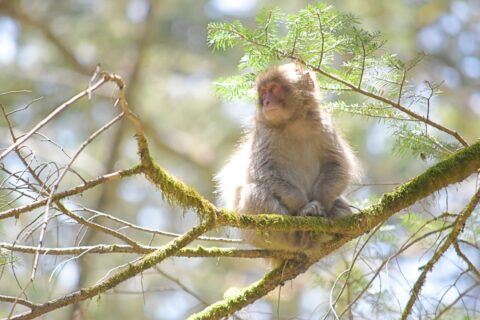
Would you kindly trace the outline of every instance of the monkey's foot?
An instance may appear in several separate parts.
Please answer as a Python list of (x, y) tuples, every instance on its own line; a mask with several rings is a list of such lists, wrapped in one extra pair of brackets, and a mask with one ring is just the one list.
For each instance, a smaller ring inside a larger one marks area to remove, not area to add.
[(303, 208), (299, 210), (298, 215), (301, 216), (322, 216), (326, 217), (327, 213), (325, 209), (321, 203), (315, 200), (306, 204)]

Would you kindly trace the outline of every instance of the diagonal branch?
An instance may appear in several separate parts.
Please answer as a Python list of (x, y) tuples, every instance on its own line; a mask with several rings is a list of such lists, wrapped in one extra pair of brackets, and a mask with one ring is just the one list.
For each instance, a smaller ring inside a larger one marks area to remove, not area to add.
[(62, 104), (53, 111), (46, 117), (36, 125), (28, 132), (11, 145), (4, 151), (0, 155), (0, 161), (4, 158), (13, 150), (19, 147), (40, 129), (46, 125), (54, 118), (72, 104), (88, 94), (93, 91), (97, 89), (109, 80), (106, 78), (102, 78), (97, 82), (89, 88), (79, 93), (68, 100)]
[(239, 292), (227, 297), (223, 300), (215, 303), (209, 306), (200, 312), (189, 317), (188, 320), (209, 320), (220, 319), (228, 316), (259, 299), (284, 282), (292, 279), (304, 272), (315, 262), (304, 257), (299, 259), (289, 260), (284, 263), (287, 265), (280, 265), (266, 275), (260, 280), (245, 288)]
[(479, 281), (480, 279), (480, 272), (477, 266), (475, 266), (473, 262), (463, 253), (458, 242), (458, 239), (456, 239), (453, 243), (455, 250), (457, 254), (467, 265), (469, 270), (473, 272), (476, 276)]
[[(263, 279), (242, 290), (237, 294), (213, 305), (190, 318), (193, 319), (219, 319), (227, 316), (267, 294), (285, 281), (293, 278), (307, 270), (310, 265), (339, 248), (352, 239), (361, 235), (384, 221), (397, 212), (408, 207), (416, 202), (441, 189), (453, 183), (461, 182), (480, 168), (480, 142), (477, 143), (459, 152), (453, 156), (433, 166), (422, 174), (391, 192), (384, 195), (377, 204), (373, 205), (354, 216), (330, 221), (328, 225), (342, 233), (341, 228), (348, 233), (332, 241), (325, 243), (321, 251), (312, 253), (308, 261), (296, 262), (297, 269), (293, 270), (286, 268), (285, 274), (279, 274), (281, 268), (275, 269)], [(238, 226), (246, 226), (245, 220), (246, 216), (242, 216), (231, 214), (221, 211), (218, 217), (218, 222), (223, 223), (227, 222), (231, 224), (238, 223)], [(275, 224), (286, 223), (282, 216), (276, 215), (270, 220)], [(290, 217), (289, 221), (306, 221), (301, 217)], [(264, 221), (268, 221), (268, 215), (264, 217)]]
[(409, 316), (421, 290), (426, 280), (427, 275), (451, 245), (455, 242), (459, 235), (463, 230), (464, 225), (476, 207), (480, 200), (480, 191), (479, 189), (472, 198), (465, 209), (458, 217), (454, 223), (452, 230), (442, 245), (434, 252), (433, 256), (422, 269), (422, 272), (415, 283), (412, 292), (400, 319), (405, 320)]

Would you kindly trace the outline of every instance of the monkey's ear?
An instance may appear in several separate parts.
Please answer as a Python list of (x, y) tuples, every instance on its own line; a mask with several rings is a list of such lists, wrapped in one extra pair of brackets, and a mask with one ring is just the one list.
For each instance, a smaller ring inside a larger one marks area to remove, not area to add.
[(311, 72), (306, 72), (302, 74), (301, 79), (302, 82), (304, 86), (307, 90), (311, 91), (315, 89), (315, 83), (311, 76), (313, 76)]

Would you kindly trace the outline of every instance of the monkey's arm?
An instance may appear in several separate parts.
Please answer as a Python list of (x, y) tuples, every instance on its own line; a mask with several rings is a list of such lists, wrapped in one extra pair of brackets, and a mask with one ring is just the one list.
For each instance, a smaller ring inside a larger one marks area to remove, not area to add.
[(238, 206), (237, 210), (240, 212), (249, 214), (264, 213), (275, 213), (289, 215), (289, 209), (281, 202), (279, 198), (261, 184), (255, 183), (250, 183), (242, 186), (239, 196)]
[(285, 180), (278, 178), (272, 178), (273, 181), (272, 188), (273, 195), (278, 198), (281, 203), (288, 208), (290, 214), (296, 214), (298, 210), (305, 206), (308, 202), (307, 195), (298, 188), (289, 182)]
[[(333, 160), (325, 163), (322, 165), (320, 174), (314, 185), (313, 194), (313, 198), (321, 203), (321, 204), (327, 212), (331, 210), (334, 205), (340, 205), (344, 207), (346, 206), (346, 201), (339, 197), (347, 187), (351, 179), (349, 170), (345, 163)], [(342, 203), (338, 203), (337, 199), (342, 199)]]
[(301, 209), (308, 201), (307, 197), (297, 188), (288, 182), (274, 177), (270, 177), (264, 181), (259, 181), (250, 183), (244, 186), (240, 193), (239, 206), (238, 210), (251, 213), (274, 213), (296, 215), (299, 209)]

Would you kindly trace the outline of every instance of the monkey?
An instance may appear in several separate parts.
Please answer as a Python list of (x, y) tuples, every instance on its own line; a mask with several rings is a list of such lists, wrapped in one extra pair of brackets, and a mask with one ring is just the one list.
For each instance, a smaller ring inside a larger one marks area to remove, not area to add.
[[(243, 214), (273, 213), (294, 216), (319, 216), (331, 218), (343, 217), (352, 214), (350, 205), (342, 194), (352, 181), (359, 176), (359, 168), (358, 161), (348, 144), (337, 131), (329, 114), (320, 107), (320, 94), (314, 73), (304, 69), (295, 62), (268, 68), (257, 76), (256, 85), (258, 96), (258, 105), (252, 128), (248, 130), (231, 158), (215, 178), (217, 183), (217, 192), (225, 208)], [(244, 231), (247, 241), (258, 247), (285, 250), (314, 249), (320, 245), (326, 236), (304, 231), (290, 232), (267, 232)]]

